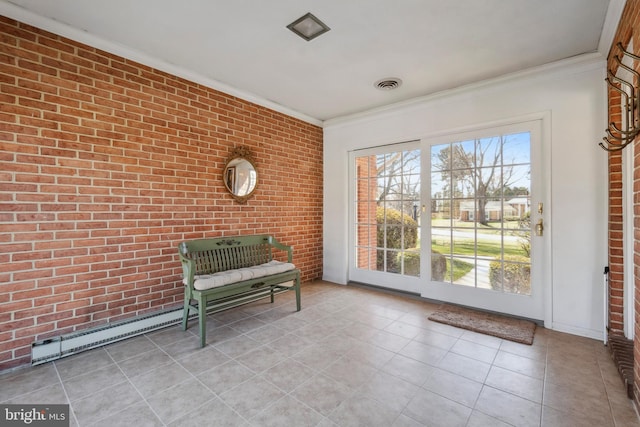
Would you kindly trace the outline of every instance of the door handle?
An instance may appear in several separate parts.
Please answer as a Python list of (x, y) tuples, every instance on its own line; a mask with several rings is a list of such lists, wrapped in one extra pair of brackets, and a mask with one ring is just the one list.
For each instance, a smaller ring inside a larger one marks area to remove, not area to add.
[(535, 226), (535, 232), (537, 236), (543, 236), (544, 227), (543, 224), (543, 219), (539, 219), (536, 225)]

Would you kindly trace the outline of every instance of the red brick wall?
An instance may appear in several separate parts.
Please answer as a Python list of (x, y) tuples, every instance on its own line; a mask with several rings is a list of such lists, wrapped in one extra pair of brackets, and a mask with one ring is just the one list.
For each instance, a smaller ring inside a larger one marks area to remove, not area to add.
[(357, 181), (356, 186), (357, 204), (356, 208), (357, 216), (356, 220), (357, 224), (357, 267), (361, 269), (377, 271), (377, 220), (376, 216), (377, 200), (377, 172), (376, 155), (356, 157), (356, 177)]
[[(302, 270), (303, 282), (322, 277), (322, 129), (285, 115), (0, 16), (0, 370), (30, 362), (30, 346), (33, 341), (179, 304), (182, 296), (176, 246), (181, 240), (225, 235), (267, 233), (294, 247), (294, 261)], [(255, 194), (244, 206), (235, 202), (225, 190), (221, 176), (225, 161), (234, 146), (247, 146), (254, 155), (260, 180)]]
[[(624, 286), (624, 276), (628, 274), (634, 275), (635, 287), (634, 303), (635, 307), (635, 336), (634, 351), (635, 355), (634, 380), (635, 403), (638, 407), (640, 400), (640, 278), (634, 271), (624, 271), (623, 264), (624, 257), (633, 257), (636, 270), (640, 264), (640, 146), (636, 139), (635, 150), (633, 188), (634, 196), (634, 254), (623, 253), (623, 231), (622, 184), (627, 177), (623, 177), (621, 152), (614, 152), (609, 154), (609, 243), (610, 291), (609, 320), (611, 331), (621, 333), (624, 327), (623, 310)], [(616, 68), (614, 55), (619, 52), (615, 45), (620, 42), (625, 48), (632, 39), (636, 56), (640, 50), (640, 0), (627, 0), (608, 58), (608, 68), (615, 72)], [(609, 90), (609, 122), (614, 122), (620, 128), (621, 119), (620, 100), (619, 93)], [(640, 61), (635, 61), (635, 69), (640, 71)]]
[[(609, 279), (609, 327), (611, 333), (623, 333), (624, 328), (623, 315), (623, 309), (624, 299), (623, 295), (624, 281), (624, 271), (623, 264), (624, 260), (623, 247), (623, 209), (622, 204), (623, 198), (622, 156), (620, 151), (610, 152), (608, 161), (609, 173), (609, 263), (610, 270)], [(609, 122), (613, 121), (619, 128), (621, 122), (620, 93), (609, 88)]]

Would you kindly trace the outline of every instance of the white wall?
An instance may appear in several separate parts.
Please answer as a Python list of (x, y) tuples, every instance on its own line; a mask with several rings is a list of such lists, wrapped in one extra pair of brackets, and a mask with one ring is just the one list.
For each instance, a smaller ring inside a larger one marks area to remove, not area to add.
[(326, 122), (324, 129), (324, 280), (345, 284), (348, 279), (348, 152), (355, 149), (406, 141), (476, 127), (483, 127), (522, 117), (545, 116), (544, 149), (551, 160), (551, 168), (547, 173), (549, 198), (547, 229), (551, 234), (546, 276), (551, 283), (547, 286), (545, 327), (595, 338), (601, 338), (603, 327), (603, 269), (607, 261), (606, 223), (607, 219), (607, 154), (596, 145), (604, 135), (606, 102), (604, 84), (605, 61), (595, 54), (539, 69), (391, 107), (364, 115)]

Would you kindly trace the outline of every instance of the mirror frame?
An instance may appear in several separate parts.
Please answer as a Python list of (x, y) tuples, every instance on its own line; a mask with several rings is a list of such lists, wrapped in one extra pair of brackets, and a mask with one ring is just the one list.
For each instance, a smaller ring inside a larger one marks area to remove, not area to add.
[[(224, 187), (237, 202), (241, 204), (245, 204), (249, 198), (253, 196), (258, 186), (258, 181), (259, 177), (257, 168), (253, 156), (248, 148), (240, 146), (241, 147), (234, 147), (226, 161), (225, 164), (222, 175), (222, 179)], [(252, 190), (247, 195), (236, 195), (228, 185), (226, 178), (230, 163), (236, 159), (241, 159), (250, 163), (256, 173), (256, 182)]]

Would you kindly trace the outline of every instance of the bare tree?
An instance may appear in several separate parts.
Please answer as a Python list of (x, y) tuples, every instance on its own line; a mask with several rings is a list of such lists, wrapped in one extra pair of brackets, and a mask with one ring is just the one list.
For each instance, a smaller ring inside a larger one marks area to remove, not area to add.
[[(511, 185), (514, 173), (512, 166), (502, 166), (501, 137), (492, 138), (480, 139), (473, 141), (472, 150), (469, 144), (465, 145), (457, 143), (440, 150), (437, 156), (440, 164), (436, 165), (441, 171), (445, 187), (445, 191), (451, 197), (457, 197), (464, 194), (475, 197), (477, 201), (477, 221), (484, 225), (488, 225), (486, 206), (490, 196), (494, 196)], [(463, 188), (457, 188), (458, 184)]]
[(383, 183), (380, 193), (378, 195), (378, 201), (387, 200), (398, 200), (419, 199), (419, 194), (418, 187), (420, 180), (410, 181), (407, 177), (413, 174), (419, 175), (420, 171), (420, 150), (413, 150), (411, 151), (404, 151), (378, 156), (376, 163), (378, 180)]

